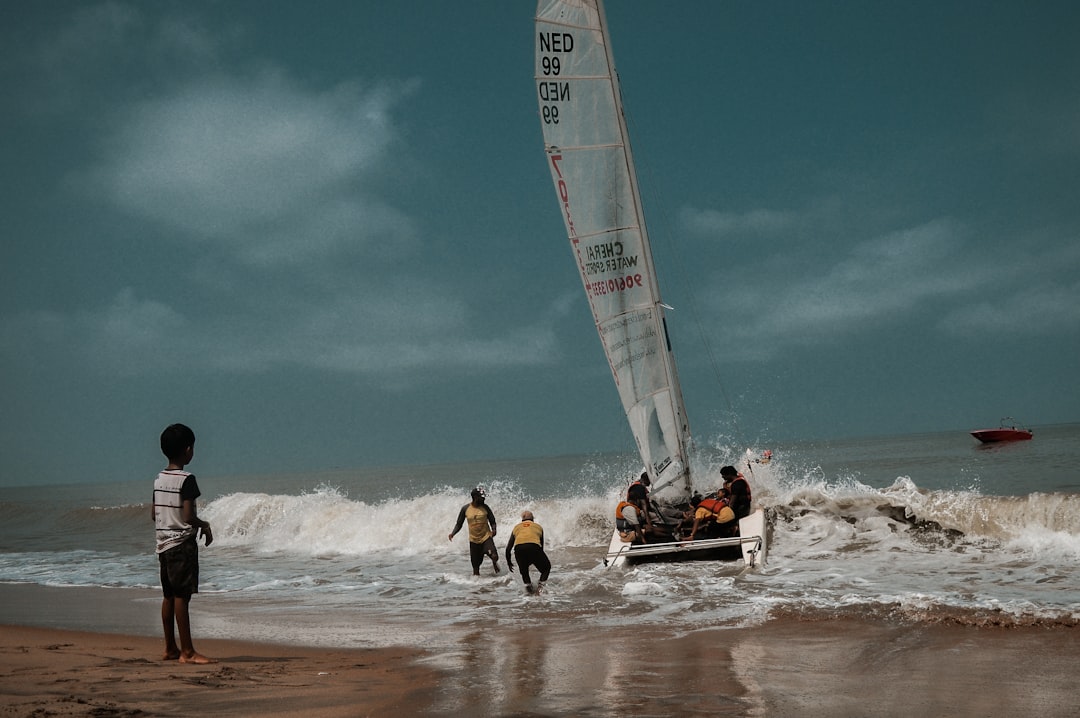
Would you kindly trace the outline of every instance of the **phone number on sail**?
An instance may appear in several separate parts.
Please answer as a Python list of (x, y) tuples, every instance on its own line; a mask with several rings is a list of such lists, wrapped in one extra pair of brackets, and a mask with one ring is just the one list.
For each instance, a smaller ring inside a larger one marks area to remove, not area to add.
[(594, 296), (599, 296), (643, 287), (643, 280), (641, 274), (634, 274), (588, 283), (587, 286), (589, 293)]

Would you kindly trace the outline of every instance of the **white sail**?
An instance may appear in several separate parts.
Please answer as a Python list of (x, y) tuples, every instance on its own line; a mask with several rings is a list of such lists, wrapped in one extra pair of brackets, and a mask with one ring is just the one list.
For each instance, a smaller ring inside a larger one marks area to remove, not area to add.
[(690, 441), (689, 427), (672, 355), (642, 209), (603, 9), (598, 0), (539, 0), (536, 21), (536, 84), (547, 158), (572, 249), (612, 373), (641, 457), (652, 479), (654, 497), (668, 501), (685, 500), (692, 491), (687, 454)]

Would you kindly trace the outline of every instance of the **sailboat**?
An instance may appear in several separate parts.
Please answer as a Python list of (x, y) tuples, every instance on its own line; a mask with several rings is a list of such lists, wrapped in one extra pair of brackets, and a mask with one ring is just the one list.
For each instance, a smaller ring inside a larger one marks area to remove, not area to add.
[[(695, 490), (689, 459), (692, 441), (646, 227), (602, 0), (539, 0), (536, 17), (536, 85), (547, 160), (562, 216), (599, 336), (651, 487), (651, 504), (662, 513), (688, 509)], [(639, 544), (623, 542), (615, 529), (604, 561), (609, 566), (644, 560), (703, 559), (733, 552), (748, 565), (763, 562), (766, 554), (765, 512), (759, 508), (740, 520), (738, 536), (690, 541), (665, 541)]]

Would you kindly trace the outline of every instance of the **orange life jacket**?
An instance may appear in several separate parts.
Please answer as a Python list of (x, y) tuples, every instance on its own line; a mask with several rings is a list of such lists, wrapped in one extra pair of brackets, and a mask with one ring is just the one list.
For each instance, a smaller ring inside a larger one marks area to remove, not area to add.
[(736, 481), (742, 481), (746, 488), (747, 501), (752, 501), (752, 497), (751, 488), (749, 483), (741, 473), (733, 480), (732, 484)]
[(626, 501), (621, 501), (617, 506), (616, 510), (615, 515), (617, 519), (622, 519), (624, 518), (622, 513), (624, 508), (628, 506), (634, 507), (636, 509), (638, 508), (634, 503)]
[(717, 515), (723, 508), (728, 506), (727, 500), (715, 498), (705, 498), (700, 501), (697, 508), (703, 508)]

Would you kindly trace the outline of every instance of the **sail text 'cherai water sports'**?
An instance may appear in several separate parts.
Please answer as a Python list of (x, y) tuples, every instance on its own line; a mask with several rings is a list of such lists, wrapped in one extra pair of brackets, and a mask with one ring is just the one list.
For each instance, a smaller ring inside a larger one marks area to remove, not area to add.
[[(596, 324), (625, 412), (652, 485), (652, 500), (658, 511), (673, 515), (688, 508), (695, 488), (690, 469), (691, 436), (654, 269), (603, 8), (600, 0), (539, 0), (536, 19), (536, 83), (547, 159), (570, 242)], [(759, 509), (740, 521), (739, 536), (692, 541), (667, 541), (638, 544), (623, 543), (614, 531), (608, 557), (612, 565), (641, 558), (712, 558), (721, 550), (740, 546), (747, 565), (765, 558), (765, 513)]]

